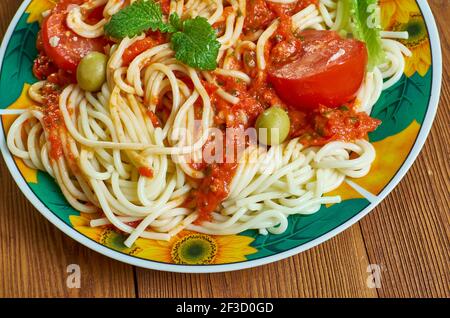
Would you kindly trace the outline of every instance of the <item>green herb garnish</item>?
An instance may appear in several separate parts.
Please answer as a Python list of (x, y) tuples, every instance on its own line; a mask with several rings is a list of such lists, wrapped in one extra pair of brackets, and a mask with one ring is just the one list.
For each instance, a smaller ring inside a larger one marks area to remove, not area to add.
[(168, 27), (163, 21), (161, 8), (159, 4), (157, 4), (151, 0), (138, 0), (131, 5), (126, 7), (113, 15), (110, 21), (106, 24), (104, 28), (107, 35), (118, 39), (135, 36), (140, 34), (145, 31), (150, 30), (154, 31), (159, 30), (163, 32), (167, 31)]
[(176, 53), (175, 58), (189, 66), (202, 70), (214, 70), (217, 66), (216, 62), (220, 47), (215, 31), (205, 18), (199, 17), (182, 21), (176, 13), (170, 15), (168, 24), (164, 22), (162, 12), (160, 6), (152, 0), (138, 0), (129, 6), (116, 13), (105, 26), (105, 31), (106, 35), (119, 39), (127, 37), (133, 37), (151, 29), (153, 31), (158, 30), (165, 33), (171, 33), (171, 40), (172, 48)]
[(173, 32), (174, 32), (182, 30), (183, 27), (182, 22), (178, 14), (174, 13), (170, 15), (169, 20), (170, 24), (173, 29), (172, 33)]
[(353, 36), (357, 39), (365, 42), (367, 47), (369, 60), (368, 61), (368, 69), (372, 70), (374, 66), (384, 63), (385, 55), (382, 45), (380, 32), (381, 30), (379, 13), (380, 14), (377, 0), (352, 0), (351, 5), (352, 29)]
[(174, 33), (171, 38), (171, 42), (176, 54), (176, 59), (192, 67), (204, 70), (214, 70), (217, 66), (216, 60), (221, 46), (217, 40), (215, 31), (205, 18), (201, 17), (197, 17), (194, 19), (189, 19), (182, 22), (181, 26), (181, 30)]

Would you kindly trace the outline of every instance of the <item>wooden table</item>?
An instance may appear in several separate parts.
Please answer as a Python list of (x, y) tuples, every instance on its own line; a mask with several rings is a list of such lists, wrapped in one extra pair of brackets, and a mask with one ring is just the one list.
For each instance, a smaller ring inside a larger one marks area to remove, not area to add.
[[(0, 169), (0, 297), (351, 297), (450, 297), (450, 225), (450, 166), (449, 162), (450, 150), (450, 81), (449, 76), (450, 52), (450, 33), (447, 20), (450, 15), (450, 0), (429, 0), (440, 27), (444, 61), (444, 80), (440, 105), (434, 126), (422, 152), (404, 179), (380, 205), (361, 221), (336, 237), (319, 246), (291, 258), (258, 268), (229, 273), (196, 275), (168, 273), (141, 269), (112, 260), (86, 248), (62, 233), (33, 208), (15, 185), (2, 159)], [(21, 0), (1, 0), (0, 5), (0, 34), (3, 35)], [(81, 289), (67, 289), (67, 264), (81, 265)], [(381, 289), (371, 289), (366, 286), (368, 264), (379, 264), (381, 268)]]

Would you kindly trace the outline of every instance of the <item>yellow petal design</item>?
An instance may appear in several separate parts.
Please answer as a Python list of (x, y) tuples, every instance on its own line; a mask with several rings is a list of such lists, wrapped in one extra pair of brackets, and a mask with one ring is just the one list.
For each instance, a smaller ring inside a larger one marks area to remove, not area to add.
[(37, 178), (37, 170), (29, 168), (23, 161), (22, 159), (14, 157), (14, 159), (19, 170), (22, 175), (28, 184), (29, 183), (38, 183)]
[(374, 142), (373, 145), (376, 151), (376, 159), (372, 166), (370, 173), (365, 177), (361, 179), (351, 179), (356, 183), (373, 194), (378, 195), (390, 181), (402, 165), (409, 153), (415, 141), (420, 128), (420, 125), (414, 120), (405, 130), (393, 136), (388, 137), (382, 141)]
[[(32, 106), (36, 106), (36, 103), (32, 101), (28, 94), (29, 88), (30, 88), (30, 84), (25, 83), (22, 90), (21, 94), (17, 100), (14, 103), (7, 107), (7, 109), (24, 109), (29, 108)], [(4, 115), (6, 116), (2, 116), (2, 121), (5, 131), (7, 132), (14, 121), (18, 116), (16, 115)]]
[(70, 215), (69, 219), (72, 225), (77, 231), (91, 239), (103, 245), (118, 251), (132, 255), (134, 255), (142, 250), (136, 247), (129, 248), (122, 244), (125, 238), (120, 232), (116, 231), (113, 227), (109, 226), (91, 227), (90, 224), (90, 220), (94, 218), (98, 218), (100, 216), (97, 214), (89, 214), (81, 213), (80, 216), (74, 215)]
[(244, 261), (246, 260), (246, 255), (252, 254), (257, 252), (257, 249), (250, 246), (254, 239), (253, 238), (239, 235), (231, 235), (227, 236), (216, 236), (215, 238), (218, 243), (219, 247), (216, 257), (216, 263), (220, 263), (224, 264), (229, 263)]
[(134, 244), (140, 248), (141, 248), (141, 252), (137, 253), (136, 256), (146, 259), (166, 263), (173, 263), (171, 255), (171, 250), (173, 243), (173, 239), (171, 242), (161, 241), (139, 238)]
[(418, 72), (422, 77), (426, 75), (431, 65), (431, 50), (425, 23), (418, 6), (415, 0), (380, 0), (381, 11), (382, 29), (397, 31), (408, 31), (410, 36), (408, 40), (400, 40), (412, 51), (412, 56), (404, 58), (406, 63), (404, 73), (409, 77)]
[[(345, 182), (343, 182), (338, 188), (330, 192), (325, 194), (324, 196), (340, 196), (342, 200), (343, 201), (353, 199), (359, 199), (364, 198), (363, 196), (356, 191)], [(326, 206), (328, 207), (334, 204), (330, 204)]]
[(102, 227), (90, 227), (90, 220), (82, 215), (78, 216), (74, 215), (69, 215), (69, 219), (74, 228), (81, 233), (94, 240), (95, 241), (100, 242), (105, 231)]
[(405, 58), (406, 65), (405, 66), (405, 75), (409, 77), (413, 75), (417, 71), (422, 77), (426, 75), (431, 65), (431, 51), (429, 42), (428, 38), (424, 39), (423, 38), (423, 42), (413, 47), (412, 46), (408, 46), (414, 55), (410, 57)]
[(33, 0), (27, 8), (25, 12), (29, 13), (29, 17), (27, 19), (27, 23), (30, 23), (37, 22), (41, 23), (43, 19), (43, 12), (44, 12), (51, 9), (55, 6), (57, 1), (53, 0)]
[(168, 242), (145, 239), (139, 238), (135, 244), (141, 251), (135, 254), (136, 256), (147, 259), (166, 263), (189, 264), (225, 264), (247, 260), (246, 255), (255, 253), (257, 250), (249, 245), (254, 239), (250, 237), (240, 235), (218, 236), (214, 236), (187, 231), (183, 231)]
[[(20, 96), (14, 103), (10, 105), (7, 109), (24, 109), (36, 104), (28, 97), (28, 92), (30, 85), (25, 83)], [(29, 183), (37, 183), (37, 170), (29, 168), (22, 160), (18, 158), (14, 158), (15, 161), (19, 170), (25, 179)], [(18, 116), (16, 115), (3, 115), (2, 118), (2, 123), (6, 133), (8, 132), (10, 127), (14, 121)]]
[(383, 29), (389, 29), (396, 23), (407, 23), (409, 19), (410, 14), (416, 12), (420, 12), (420, 11), (415, 0), (380, 0), (381, 14), (381, 22)]

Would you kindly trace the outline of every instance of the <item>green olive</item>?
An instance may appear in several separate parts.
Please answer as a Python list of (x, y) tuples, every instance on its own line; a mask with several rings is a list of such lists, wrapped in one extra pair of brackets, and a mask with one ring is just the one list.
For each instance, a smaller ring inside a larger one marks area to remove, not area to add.
[(262, 114), (260, 114), (256, 122), (256, 128), (258, 131), (258, 137), (260, 142), (267, 145), (275, 145), (280, 144), (284, 142), (288, 136), (290, 129), (290, 120), (288, 115), (286, 111), (279, 107), (275, 106), (265, 110)]
[(103, 84), (106, 80), (107, 56), (104, 54), (97, 52), (91, 52), (82, 58), (77, 68), (77, 80), (79, 85), (83, 90), (91, 92), (96, 92), (100, 90)]

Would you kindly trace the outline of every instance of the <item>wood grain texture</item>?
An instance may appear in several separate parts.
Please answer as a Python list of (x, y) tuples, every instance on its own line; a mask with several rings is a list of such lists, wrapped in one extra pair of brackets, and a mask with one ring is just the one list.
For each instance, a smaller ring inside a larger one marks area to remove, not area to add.
[(138, 287), (138, 297), (228, 297), (232, 298), (245, 297), (377, 297), (377, 292), (373, 289), (369, 289), (366, 285), (368, 260), (359, 226), (355, 225), (342, 234), (313, 249), (285, 260), (257, 268), (227, 273), (194, 275), (188, 274), (166, 273), (137, 269)]
[[(242, 271), (207, 275), (167, 273), (134, 268), (109, 259), (89, 250), (63, 234), (41, 216), (27, 201), (14, 183), (2, 160), (0, 166), (0, 297), (231, 297), (410, 297), (450, 297), (450, 241), (450, 165), (449, 161), (450, 119), (450, 86), (449, 77), (450, 47), (450, 32), (447, 19), (450, 15), (450, 0), (429, 0), (440, 27), (444, 59), (444, 82), (439, 110), (432, 131), (420, 156), (400, 185), (372, 212), (360, 222), (336, 237), (313, 249), (277, 263)], [(13, 15), (20, 4), (21, 0), (0, 0), (0, 35), (3, 35)], [(379, 264), (382, 268), (381, 289), (369, 289), (366, 285), (368, 264)], [(81, 289), (68, 289), (66, 283), (68, 275), (66, 269), (68, 264), (79, 264), (81, 268)]]
[(450, 33), (447, 19), (450, 15), (450, 1), (429, 1), (437, 21), (440, 33), (443, 54), (444, 78), (440, 102), (435, 122), (424, 148), (405, 178), (379, 206), (376, 210), (360, 222), (370, 261), (383, 267), (382, 288), (378, 290), (380, 297), (450, 297), (450, 194), (450, 148), (449, 144), (450, 136), (450, 88), (449, 73), (450, 51)]

